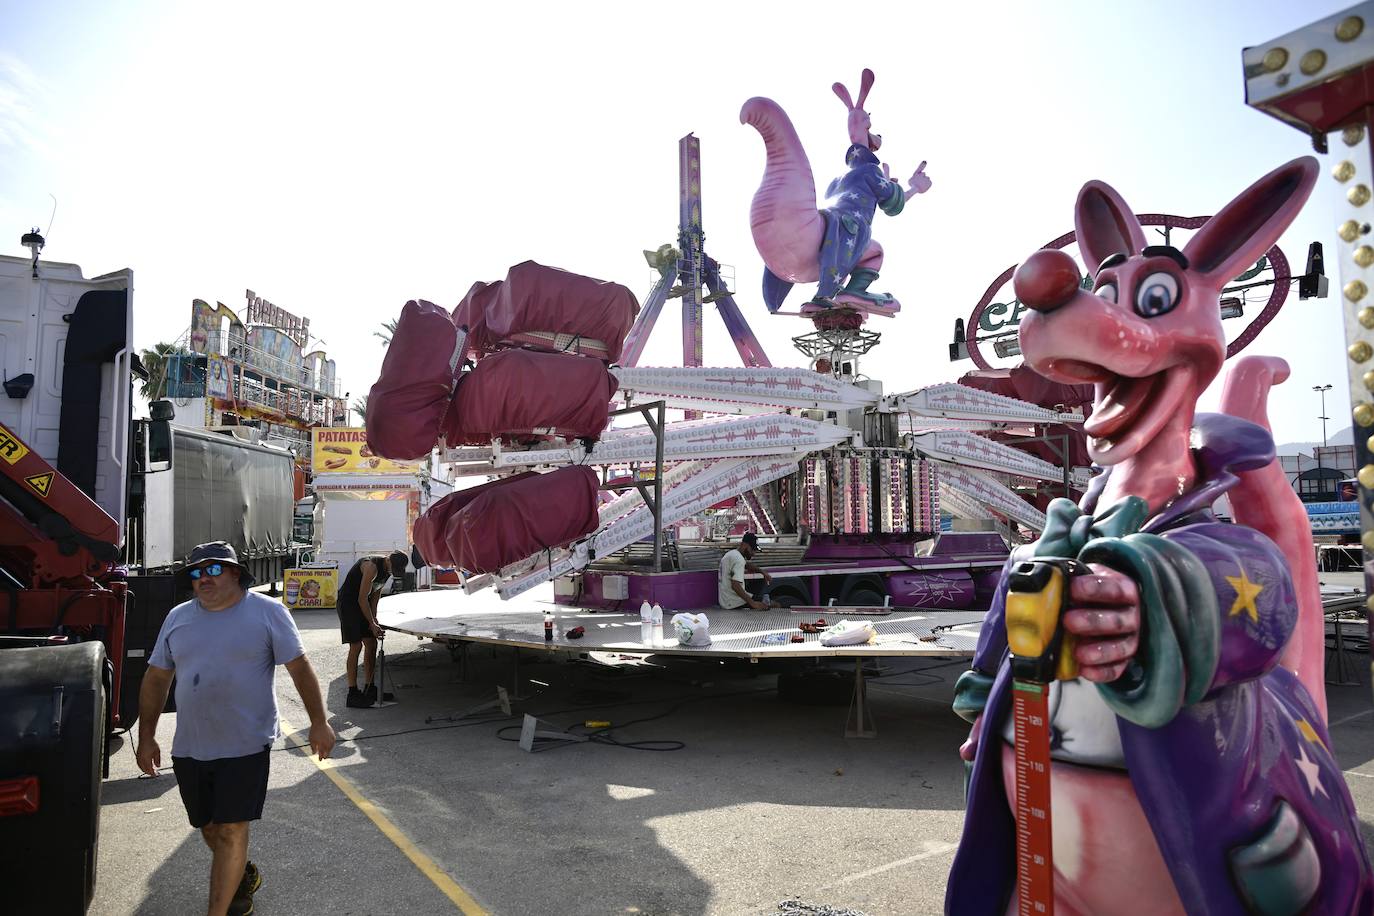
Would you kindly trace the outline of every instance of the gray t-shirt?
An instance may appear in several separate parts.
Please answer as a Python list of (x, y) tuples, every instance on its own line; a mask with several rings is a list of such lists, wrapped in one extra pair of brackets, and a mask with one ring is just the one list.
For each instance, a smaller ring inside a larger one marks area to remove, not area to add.
[(718, 587), (718, 605), (724, 609), (733, 609), (745, 607), (747, 603), (734, 592), (731, 583), (737, 581), (744, 585), (746, 568), (746, 561), (739, 549), (731, 549), (723, 555), (719, 566)]
[(274, 685), (275, 666), (290, 662), (304, 654), (303, 643), (293, 620), (282, 604), (250, 591), (238, 604), (220, 611), (206, 611), (196, 599), (176, 606), (164, 621), (148, 664), (176, 672), (177, 721), (171, 756), (204, 760), (256, 755), (278, 737), (278, 717)]

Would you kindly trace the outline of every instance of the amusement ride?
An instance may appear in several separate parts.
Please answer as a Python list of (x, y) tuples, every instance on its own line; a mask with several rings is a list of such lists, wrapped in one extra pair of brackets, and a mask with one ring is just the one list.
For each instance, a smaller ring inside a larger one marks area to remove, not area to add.
[[(896, 297), (875, 291), (885, 254), (872, 235), (877, 209), (893, 217), (932, 185), (922, 162), (904, 186), (890, 178), (866, 105), (875, 77), (865, 69), (856, 95), (834, 84), (847, 113), (846, 170), (818, 201), (809, 162), (787, 114), (771, 99), (749, 99), (739, 118), (762, 136), (767, 164), (750, 213), (768, 311), (779, 314), (793, 284), (818, 284), (798, 311), (815, 329), (794, 339), (808, 366), (772, 366), (703, 244), (699, 144), (691, 134), (681, 142), (679, 244), (645, 253), (659, 277), (643, 311), (627, 288), (527, 262), (494, 283), (476, 283), (453, 312), (420, 299), (406, 304), (369, 403), (368, 442), (380, 456), (411, 460), (439, 447), (461, 470), (490, 480), (444, 498), (415, 524), (415, 542), (428, 561), (461, 570), (461, 591), (514, 599), (547, 582), (563, 612), (465, 613), (457, 590), (405, 599), (382, 611), (388, 628), (435, 638), (537, 647), (535, 619), (544, 616), (549, 647), (797, 661), (826, 655), (856, 659), (849, 736), (870, 737), (861, 669), (865, 657), (921, 654), (972, 657), (956, 688), (954, 710), (972, 724), (961, 754), (969, 768), (966, 822), (947, 890), (947, 913), (1111, 913), (1149, 901), (1149, 912), (1358, 913), (1374, 907), (1374, 881), (1357, 814), (1326, 732), (1323, 613), (1306, 513), (1276, 463), (1265, 409), (1269, 390), (1290, 374), (1282, 358), (1249, 355), (1230, 366), (1220, 414), (1196, 414), (1197, 397), (1278, 310), (1295, 279), (1303, 296), (1323, 294), (1319, 251), (1296, 279), (1276, 243), (1314, 189), (1319, 167), (1310, 156), (1273, 169), (1211, 217), (1137, 216), (1110, 184), (1089, 180), (1073, 205), (1075, 231), (1040, 249), (994, 284), (950, 349), (986, 370), (979, 330), (993, 295), (1010, 277), (1016, 293), (1016, 340), (994, 342), (998, 355), (1020, 355), (1053, 394), (1093, 386), (1090, 410), (1050, 396), (1037, 403), (954, 382), (891, 395), (855, 368), (881, 336), (864, 325), (899, 314)], [(785, 559), (771, 569), (777, 610), (715, 612), (711, 564), (693, 569), (690, 546), (663, 534), (733, 498)], [(615, 628), (619, 610), (649, 603), (716, 616), (703, 642), (694, 612), (671, 641)], [(683, 367), (638, 367), (649, 330), (669, 298), (683, 298)], [(716, 304), (745, 366), (702, 367), (701, 328), (704, 305)], [(1246, 331), (1229, 342), (1221, 323), (1247, 282), (1271, 268), (1271, 298)], [(1092, 468), (1042, 459), (1010, 442), (1045, 444), (1049, 427), (1080, 428)], [(985, 531), (941, 531), (942, 513), (982, 523)], [(1253, 67), (1263, 75), (1287, 67), (1288, 53), (1266, 53)], [(1339, 41), (1354, 42), (1365, 30), (1332, 20)], [(798, 628), (796, 613), (848, 618)], [(1349, 352), (1357, 364), (1374, 352), (1362, 339)], [(1345, 297), (1359, 302), (1368, 287), (1352, 280)], [(1045, 482), (1060, 484), (1062, 496), (1046, 501)], [(1062, 248), (1075, 242), (1088, 273)], [(1180, 248), (1167, 233), (1195, 229)], [(1233, 518), (1212, 512), (1225, 495)]]

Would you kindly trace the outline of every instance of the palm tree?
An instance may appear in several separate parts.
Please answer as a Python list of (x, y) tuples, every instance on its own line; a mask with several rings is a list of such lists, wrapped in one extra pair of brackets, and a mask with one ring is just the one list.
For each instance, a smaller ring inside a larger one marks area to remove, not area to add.
[(359, 416), (361, 422), (365, 423), (367, 407), (367, 396), (363, 396), (354, 400), (350, 409)]
[(169, 366), (174, 356), (191, 353), (185, 347), (175, 344), (162, 342), (154, 345), (152, 349), (145, 349), (140, 352), (139, 358), (148, 372), (148, 378), (140, 380), (140, 393), (144, 399), (151, 402), (164, 394), (166, 390), (166, 379)]
[(389, 346), (397, 326), (397, 320), (393, 319), (383, 323), (381, 331), (374, 331), (373, 335), (383, 340), (384, 346)]

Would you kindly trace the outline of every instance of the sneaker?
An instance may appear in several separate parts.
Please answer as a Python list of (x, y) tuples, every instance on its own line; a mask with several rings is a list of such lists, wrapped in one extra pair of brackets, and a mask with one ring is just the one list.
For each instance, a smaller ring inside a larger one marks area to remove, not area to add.
[(371, 706), (376, 704), (378, 697), (378, 692), (375, 684), (369, 684), (363, 689), (362, 694), (367, 706)]
[(244, 875), (234, 897), (250, 897), (262, 886), (262, 879), (260, 871), (254, 863), (247, 861), (245, 868)]
[(243, 877), (227, 910), (228, 916), (250, 916), (254, 911), (253, 894), (261, 887), (262, 881), (261, 875), (257, 867), (250, 861), (246, 863)]
[(366, 694), (355, 687), (349, 687), (346, 703), (347, 708), (364, 708), (373, 705), (371, 701), (367, 699)]

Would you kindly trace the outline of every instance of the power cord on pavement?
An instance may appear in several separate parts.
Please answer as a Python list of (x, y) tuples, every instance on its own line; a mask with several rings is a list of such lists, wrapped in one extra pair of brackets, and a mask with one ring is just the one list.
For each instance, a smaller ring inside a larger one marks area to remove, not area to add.
[[(925, 673), (935, 670), (955, 666), (968, 667), (970, 660), (965, 658), (958, 658), (951, 661), (930, 665), (920, 665), (893, 672), (868, 676), (868, 681), (886, 681), (882, 686), (889, 687), (910, 686), (914, 687), (927, 686), (943, 682), (945, 678)], [(906, 675), (914, 675), (924, 679), (916, 682), (906, 681), (893, 681), (889, 679)]]
[[(613, 730), (664, 718), (670, 715), (682, 706), (693, 701), (697, 698), (690, 698), (675, 704), (659, 714), (590, 730), (585, 735), (591, 743), (641, 750), (663, 752), (680, 750), (686, 747), (685, 742), (674, 740), (655, 740), (623, 741), (610, 734)], [(495, 733), (500, 740), (518, 742), (518, 738), (507, 737), (504, 733), (513, 730), (520, 731), (522, 726), (504, 726)], [(570, 734), (582, 734), (574, 730), (587, 727), (585, 723), (575, 723), (564, 730)]]
[[(357, 744), (417, 733), (489, 725), (509, 719), (520, 718), (516, 716), (495, 715), (478, 718), (468, 721), (398, 730), (393, 732), (373, 733), (337, 738), (336, 745)], [(624, 723), (614, 728), (662, 718), (691, 702), (772, 692), (774, 687), (751, 690), (685, 697), (660, 714)], [(645, 705), (665, 700), (628, 700), (620, 703), (599, 703), (573, 706), (541, 713), (541, 717), (549, 717), (590, 710), (603, 710), (626, 706)], [(632, 744), (683, 744), (680, 742), (633, 742), (626, 744), (612, 738), (602, 740), (592, 737), (596, 743), (624, 746)], [(296, 750), (296, 746), (285, 745), (272, 748), (273, 752)], [(678, 747), (656, 747), (639, 749), (674, 750)], [(568, 728), (581, 727), (583, 723), (578, 722)], [(502, 740), (517, 740), (502, 737)]]

